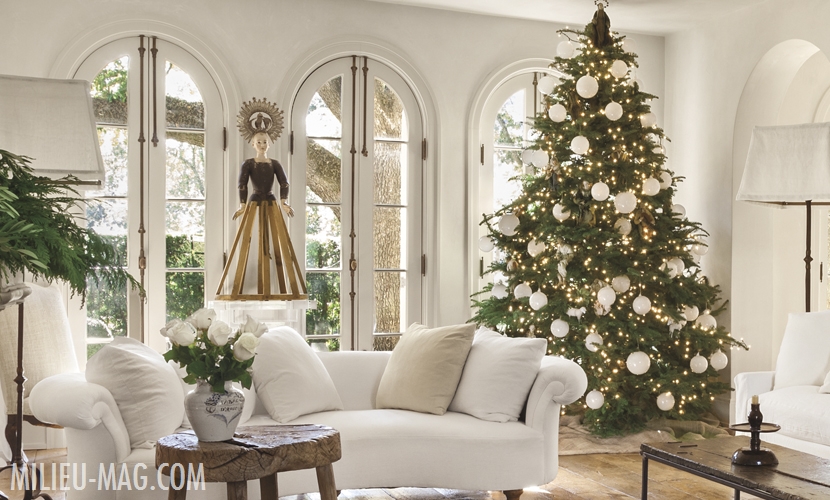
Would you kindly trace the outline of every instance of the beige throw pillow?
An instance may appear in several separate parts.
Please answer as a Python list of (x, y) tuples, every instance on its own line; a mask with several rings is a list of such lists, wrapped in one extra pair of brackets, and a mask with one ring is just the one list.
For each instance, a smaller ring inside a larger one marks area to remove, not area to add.
[(380, 382), (377, 394), (376, 404), (377, 408), (397, 408), (441, 415), (445, 413), (455, 394), (467, 356), (470, 350), (475, 330), (475, 325), (469, 324), (430, 328), (414, 322), (402, 336), (394, 349)]

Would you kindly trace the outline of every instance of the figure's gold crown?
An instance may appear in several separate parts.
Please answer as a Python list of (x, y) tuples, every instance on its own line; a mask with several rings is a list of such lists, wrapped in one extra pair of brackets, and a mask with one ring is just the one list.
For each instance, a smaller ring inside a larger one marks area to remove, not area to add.
[(275, 105), (269, 102), (264, 98), (260, 100), (254, 98), (250, 101), (244, 102), (237, 117), (237, 126), (244, 140), (248, 142), (258, 133), (266, 133), (273, 142), (280, 136), (283, 129), (283, 111), (278, 109)]

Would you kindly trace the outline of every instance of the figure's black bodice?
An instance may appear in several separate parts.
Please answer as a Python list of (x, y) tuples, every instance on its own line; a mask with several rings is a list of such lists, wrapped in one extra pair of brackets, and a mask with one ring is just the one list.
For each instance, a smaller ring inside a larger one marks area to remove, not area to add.
[[(240, 196), (240, 202), (245, 203), (249, 201), (266, 201), (270, 200), (277, 201), (272, 191), (275, 175), (280, 187), (280, 199), (285, 199), (288, 197), (289, 185), (284, 171), (280, 163), (276, 160), (270, 160), (270, 163), (261, 163), (257, 162), (253, 159), (248, 159), (241, 165), (238, 184)], [(249, 200), (248, 196), (248, 182), (250, 178), (253, 190)]]

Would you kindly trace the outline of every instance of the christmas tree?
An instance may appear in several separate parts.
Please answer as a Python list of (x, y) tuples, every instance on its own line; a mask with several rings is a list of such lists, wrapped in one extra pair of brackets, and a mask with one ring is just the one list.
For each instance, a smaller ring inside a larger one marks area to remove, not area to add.
[(559, 77), (546, 76), (539, 83), (547, 110), (535, 117), (536, 144), (522, 154), (523, 161), (537, 167), (536, 174), (523, 176), (521, 193), (516, 200), (482, 220), (490, 234), (483, 237), (481, 248), (497, 247), (491, 267), (495, 282), (473, 297), (477, 312), (472, 320), (513, 336), (535, 336), (548, 338), (548, 354), (564, 356), (581, 364), (589, 379), (588, 395), (564, 410), (570, 413), (584, 413), (584, 423), (597, 435), (611, 435), (638, 431), (652, 418), (697, 419), (710, 410), (715, 395), (728, 391), (730, 386), (719, 379), (717, 371), (727, 366), (725, 351), (734, 346), (746, 347), (717, 324), (716, 316), (724, 310), (719, 288), (710, 284), (698, 265), (707, 249), (703, 227), (685, 217), (685, 210), (672, 202), (679, 178), (665, 167), (664, 135), (648, 102), (656, 97), (644, 92), (631, 73), (638, 63), (625, 38), (610, 32), (610, 23), (601, 3), (593, 21), (581, 32), (565, 29), (551, 68)]

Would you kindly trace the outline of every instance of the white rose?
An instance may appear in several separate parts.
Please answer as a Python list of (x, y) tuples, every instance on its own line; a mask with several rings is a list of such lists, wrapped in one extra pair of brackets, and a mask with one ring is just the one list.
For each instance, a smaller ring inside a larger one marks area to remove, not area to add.
[(178, 319), (174, 319), (170, 321), (160, 330), (161, 335), (165, 337), (169, 337), (168, 332), (175, 327), (178, 323), (182, 323), (182, 321)]
[(240, 336), (233, 346), (233, 357), (239, 361), (246, 361), (252, 358), (255, 354), (256, 349), (259, 343), (259, 339), (254, 334), (249, 332), (244, 332)]
[(214, 309), (202, 308), (193, 313), (186, 321), (197, 329), (202, 330), (207, 330), (216, 317), (216, 313)]
[(269, 329), (266, 325), (257, 321), (248, 314), (246, 323), (242, 326), (241, 331), (242, 332), (252, 333), (257, 338), (261, 337)]
[(182, 346), (189, 346), (196, 340), (197, 333), (193, 325), (187, 322), (178, 321), (179, 322), (167, 327), (167, 336), (174, 344)]
[(218, 320), (214, 320), (208, 329), (207, 334), (210, 341), (217, 346), (223, 346), (227, 343), (232, 331), (229, 325), (222, 321)]

